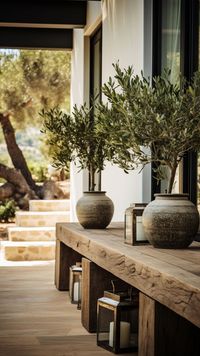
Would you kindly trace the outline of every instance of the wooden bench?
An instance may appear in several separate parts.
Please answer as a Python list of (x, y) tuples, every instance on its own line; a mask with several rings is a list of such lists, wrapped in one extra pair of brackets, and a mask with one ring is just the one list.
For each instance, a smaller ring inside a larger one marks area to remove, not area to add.
[(194, 242), (189, 248), (182, 250), (155, 249), (151, 245), (129, 246), (123, 243), (123, 223), (114, 223), (104, 230), (85, 230), (77, 223), (57, 223), (55, 282), (56, 286), (59, 290), (69, 290), (69, 266), (83, 258), (83, 275), (85, 292), (88, 296), (88, 304), (82, 306), (82, 323), (90, 331), (95, 331), (94, 317), (97, 297), (102, 295), (102, 291), (108, 288), (108, 284), (113, 275), (139, 290), (139, 356), (200, 356), (200, 242)]

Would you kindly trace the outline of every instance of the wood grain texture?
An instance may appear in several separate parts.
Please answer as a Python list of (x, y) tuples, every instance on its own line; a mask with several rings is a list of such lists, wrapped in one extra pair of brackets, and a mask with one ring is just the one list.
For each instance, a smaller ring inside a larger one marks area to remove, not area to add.
[(155, 304), (156, 302), (150, 298), (141, 293), (139, 295), (139, 326), (138, 347), (138, 356), (154, 356), (155, 354)]
[(81, 312), (77, 310), (76, 306), (70, 303), (68, 292), (59, 292), (55, 287), (53, 282), (54, 276), (54, 263), (48, 263), (47, 265), (31, 266), (30, 262), (30, 266), (22, 267), (0, 267), (0, 356), (110, 356), (111, 353), (101, 348), (96, 345), (96, 335), (91, 335), (81, 326)]
[[(92, 332), (96, 332), (97, 326), (97, 299), (103, 296), (105, 290), (112, 290), (111, 280), (116, 279), (114, 275), (96, 265), (96, 264), (85, 258), (82, 258), (82, 291), (81, 316), (82, 324), (86, 329), (87, 331)], [(121, 281), (117, 281), (126, 288), (124, 289), (128, 289), (127, 284)]]
[(164, 305), (190, 321), (200, 328), (200, 264), (195, 263), (200, 257), (200, 243), (195, 242), (188, 248), (184, 250), (167, 250), (155, 249), (151, 245), (141, 246), (128, 246), (124, 244), (123, 237), (123, 224), (115, 223), (104, 230), (85, 230), (77, 223), (57, 224), (57, 239), (106, 270), (133, 286), (148, 296)]
[(77, 264), (75, 263), (81, 261), (81, 255), (74, 250), (69, 247), (58, 240), (56, 242), (56, 260), (57, 262), (55, 266), (55, 285), (58, 289), (62, 291), (66, 291), (69, 290), (69, 270), (70, 266)]
[(155, 356), (180, 356), (200, 356), (200, 329), (195, 326), (191, 323), (185, 319), (181, 317), (159, 303), (156, 303), (155, 308)]

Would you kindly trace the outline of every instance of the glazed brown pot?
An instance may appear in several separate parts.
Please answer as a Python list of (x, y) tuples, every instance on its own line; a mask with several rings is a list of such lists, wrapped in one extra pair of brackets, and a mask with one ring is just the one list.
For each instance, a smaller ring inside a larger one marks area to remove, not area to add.
[(192, 242), (197, 234), (199, 223), (199, 214), (196, 207), (188, 198), (188, 194), (155, 194), (155, 200), (149, 203), (143, 213), (143, 226), (146, 237), (153, 246), (159, 248), (168, 248), (175, 249), (188, 247)]
[(93, 192), (84, 192), (82, 197), (78, 201), (76, 206), (76, 210), (77, 216), (79, 222), (84, 228), (89, 229), (103, 229), (107, 227), (111, 221), (113, 216), (114, 210), (114, 206), (112, 200), (106, 196), (106, 191), (95, 191)]

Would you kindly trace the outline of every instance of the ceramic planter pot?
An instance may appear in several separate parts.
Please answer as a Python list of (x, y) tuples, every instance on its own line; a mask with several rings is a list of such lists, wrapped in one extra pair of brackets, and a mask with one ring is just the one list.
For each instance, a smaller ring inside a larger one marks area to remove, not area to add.
[(196, 207), (188, 198), (188, 194), (155, 194), (155, 200), (149, 203), (143, 213), (143, 224), (146, 237), (153, 246), (159, 248), (186, 248), (192, 243), (198, 230), (199, 222), (199, 214)]
[(106, 196), (106, 191), (96, 191), (92, 192), (84, 192), (82, 197), (78, 201), (76, 206), (76, 210), (77, 216), (79, 222), (84, 228), (89, 229), (103, 229), (107, 227), (111, 221), (114, 211), (114, 206), (112, 200)]

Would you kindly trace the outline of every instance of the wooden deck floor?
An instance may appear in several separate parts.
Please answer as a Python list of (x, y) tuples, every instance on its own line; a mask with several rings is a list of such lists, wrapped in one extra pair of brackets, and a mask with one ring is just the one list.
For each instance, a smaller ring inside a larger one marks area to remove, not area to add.
[(80, 311), (76, 309), (76, 306), (71, 304), (67, 292), (61, 292), (57, 291), (54, 285), (54, 264), (51, 262), (46, 265), (32, 266), (22, 266), (18, 267), (14, 266), (0, 266), (0, 356), (87, 356), (110, 356), (111, 353), (96, 346), (96, 336), (87, 332), (81, 325), (80, 318)]

